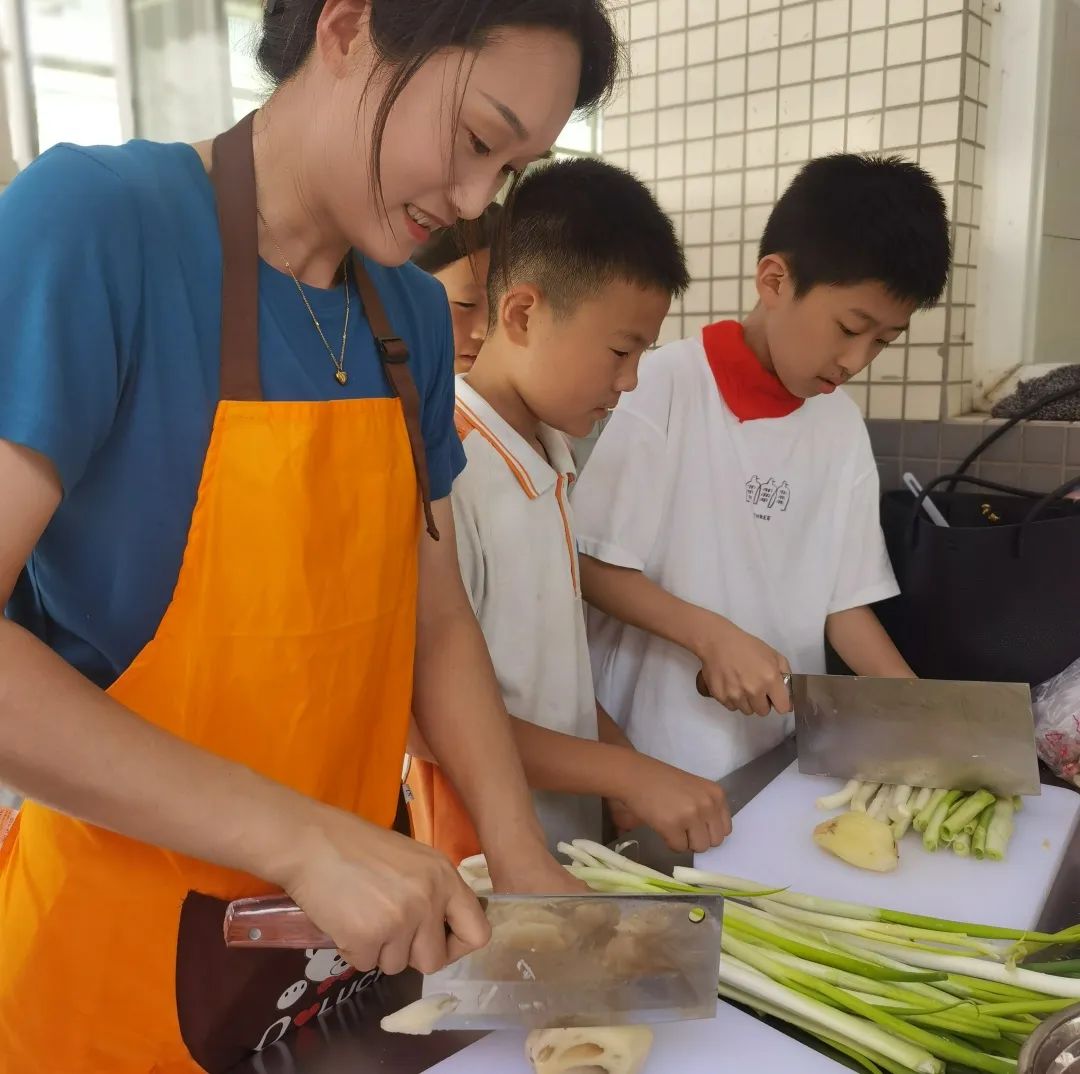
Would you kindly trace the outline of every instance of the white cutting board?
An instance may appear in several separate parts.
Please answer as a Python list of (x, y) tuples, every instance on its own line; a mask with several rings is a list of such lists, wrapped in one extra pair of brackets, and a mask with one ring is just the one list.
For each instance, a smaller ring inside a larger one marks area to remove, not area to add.
[[(851, 1074), (846, 1068), (754, 1018), (721, 1002), (715, 1020), (672, 1023), (654, 1026), (655, 1045), (641, 1074), (804, 1074)], [(497, 1031), (430, 1069), (428, 1074), (531, 1074), (524, 1047), (525, 1034)]]
[(1025, 797), (1023, 809), (1016, 815), (1014, 832), (1004, 862), (961, 858), (948, 850), (926, 853), (913, 830), (900, 842), (900, 866), (892, 873), (878, 874), (854, 868), (815, 846), (811, 830), (824, 819), (838, 814), (817, 810), (814, 800), (839, 788), (843, 781), (800, 774), (794, 762), (737, 814), (732, 835), (721, 846), (697, 857), (697, 867), (804, 893), (927, 915), (1022, 929), (1034, 929), (1056, 876), (1080, 812), (1080, 794), (1063, 788), (1043, 787), (1040, 797)]

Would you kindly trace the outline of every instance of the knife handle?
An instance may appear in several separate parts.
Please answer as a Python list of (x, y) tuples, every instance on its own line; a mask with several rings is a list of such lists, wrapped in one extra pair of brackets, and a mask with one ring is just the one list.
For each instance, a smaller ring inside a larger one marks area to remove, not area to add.
[(336, 949), (333, 939), (318, 928), (298, 905), (285, 895), (236, 900), (227, 907), (224, 920), (224, 935), (226, 946), (234, 948)]
[[(696, 677), (696, 686), (698, 694), (703, 697), (708, 698), (712, 697), (705, 680), (703, 670), (699, 670)], [(786, 672), (783, 676), (783, 683), (790, 696), (792, 682), (792, 675)]]

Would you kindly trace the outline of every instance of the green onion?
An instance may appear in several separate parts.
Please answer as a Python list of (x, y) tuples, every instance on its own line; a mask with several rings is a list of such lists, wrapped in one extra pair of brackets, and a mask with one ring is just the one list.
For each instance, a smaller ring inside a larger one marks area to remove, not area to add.
[(954, 835), (951, 847), (954, 853), (961, 857), (966, 857), (970, 855), (972, 838), (970, 834), (962, 830)]
[(953, 804), (962, 795), (961, 791), (951, 790), (946, 792), (938, 802), (925, 829), (923, 836), (923, 844), (926, 850), (933, 852), (937, 850), (941, 843), (942, 829)]
[(1013, 800), (1008, 798), (999, 798), (994, 805), (993, 812), (987, 829), (986, 844), (986, 856), (992, 860), (999, 861), (1003, 860), (1006, 848), (1012, 834), (1014, 806)]
[[(1067, 973), (1080, 971), (1080, 961), (1015, 965), (1031, 947), (1080, 942), (1080, 925), (1052, 935), (927, 917), (780, 890), (768, 892), (749, 880), (691, 869), (676, 869), (672, 879), (596, 844), (580, 840), (567, 850), (574, 863), (569, 869), (599, 891), (722, 893), (726, 897), (718, 995), (801, 1029), (874, 1074), (939, 1074), (978, 1071), (987, 1074), (1014, 1074), (1020, 1047), (1040, 1021), (1080, 999), (1080, 981)], [(975, 808), (976, 796), (953, 791), (928, 795), (923, 810), (937, 797), (923, 835), (939, 844), (950, 820), (954, 852), (978, 848), (982, 832), (989, 857), (992, 833), (1002, 853), (1012, 824), (1013, 802), (1006, 798)], [(908, 796), (913, 812), (921, 795)]]
[(889, 820), (888, 811), (893, 796), (893, 787), (882, 784), (868, 805), (866, 811), (868, 816), (887, 822)]
[(732, 985), (721, 982), (720, 989), (721, 995), (765, 1015), (785, 1022), (814, 1036), (863, 1065), (866, 1070), (878, 1069), (893, 1074), (912, 1074), (912, 1068), (899, 1064), (875, 1051), (856, 1042), (843, 1039), (837, 1030), (824, 1031), (811, 1019), (776, 1005), (765, 999), (752, 995)]
[(851, 809), (856, 811), (867, 812), (869, 806), (873, 798), (882, 785), (878, 783), (868, 782), (863, 782), (854, 793), (851, 802)]
[(834, 1031), (851, 1040), (891, 1058), (905, 1067), (923, 1074), (941, 1074), (943, 1066), (929, 1051), (891, 1034), (872, 1022), (832, 1008), (822, 1002), (811, 1000), (779, 984), (771, 978), (734, 959), (724, 959), (720, 965), (720, 983), (736, 987), (752, 996), (775, 1002), (783, 1009), (789, 1009), (815, 1023), (827, 1032)]
[(939, 804), (948, 792), (944, 789), (933, 789), (926, 801), (918, 811), (913, 819), (913, 826), (917, 832), (925, 832)]
[[(1026, 987), (1047, 995), (1066, 997), (1080, 1000), (1080, 982), (1070, 978), (1037, 973), (1018, 967), (1011, 967), (984, 960), (946, 954), (929, 953), (913, 948), (906, 948), (904, 961), (909, 964), (943, 972), (964, 974), (989, 981)], [(854, 946), (871, 950), (895, 950), (875, 940), (860, 938), (851, 941)]]
[(912, 819), (911, 815), (906, 817), (901, 817), (892, 821), (891, 826), (894, 839), (898, 842), (904, 837), (911, 825)]
[(852, 1012), (877, 1023), (881, 1027), (945, 1060), (959, 1063), (990, 1074), (1015, 1074), (1015, 1065), (929, 1032), (893, 1016), (882, 1012), (873, 1006), (865, 1003), (824, 982), (819, 982), (818, 986), (823, 995), (834, 998)]
[(845, 917), (801, 910), (779, 902), (772, 906), (770, 898), (751, 898), (751, 904), (763, 909), (770, 909), (781, 917), (786, 917), (807, 925), (829, 930), (883, 938), (893, 936), (903, 939), (923, 939), (973, 949), (989, 956), (996, 956), (996, 950), (988, 945), (965, 935), (905, 925), (882, 922), (852, 921)]
[(929, 788), (920, 788), (917, 792), (911, 804), (913, 817), (921, 811), (928, 803), (933, 793), (933, 789)]
[(942, 827), (943, 833), (947, 836), (953, 837), (964, 830), (969, 821), (976, 822), (979, 815), (986, 807), (994, 803), (996, 796), (985, 790), (979, 790), (965, 799), (949, 814)]
[(1042, 963), (1025, 963), (1024, 968), (1039, 972), (1068, 976), (1080, 974), (1080, 959), (1074, 959)]
[(977, 860), (983, 860), (986, 852), (986, 841), (989, 824), (994, 811), (992, 804), (984, 808), (977, 819), (975, 831), (972, 838), (972, 851)]
[(891, 820), (895, 822), (910, 821), (914, 814), (912, 803), (914, 799), (914, 792), (912, 787), (908, 785), (897, 785), (893, 790), (888, 813)]
[[(848, 902), (801, 894), (785, 889), (768, 895), (770, 904), (782, 904), (813, 912), (831, 914), (856, 920), (885, 922), (987, 939), (1016, 940), (1030, 939), (1048, 943), (1059, 942), (1062, 938), (1061, 934), (1038, 933), (1000, 927), (954, 922), (950, 920), (871, 907)], [(760, 886), (742, 879), (685, 867), (676, 867), (673, 872), (676, 880), (688, 884), (747, 892), (746, 896)]]
[(1033, 1014), (1052, 1014), (1073, 1004), (1072, 999), (1057, 999), (1029, 1000), (984, 1004), (979, 1007), (980, 1013), (987, 1015)]
[(833, 794), (820, 797), (815, 801), (818, 809), (829, 811), (838, 809), (850, 804), (853, 797), (861, 785), (859, 780), (853, 779), (848, 781), (842, 789)]
[(818, 948), (786, 936), (779, 930), (763, 928), (750, 921), (734, 916), (734, 907), (728, 906), (725, 915), (725, 932), (729, 931), (766, 941), (792, 954), (876, 980), (917, 981), (931, 981), (943, 979), (944, 975), (907, 970), (894, 970), (823, 947)]

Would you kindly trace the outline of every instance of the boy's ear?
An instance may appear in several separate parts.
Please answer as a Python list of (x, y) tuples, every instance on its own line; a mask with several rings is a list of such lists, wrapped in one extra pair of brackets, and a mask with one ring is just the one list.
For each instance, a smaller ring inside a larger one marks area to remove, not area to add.
[(774, 308), (786, 291), (790, 289), (791, 283), (790, 268), (785, 258), (779, 254), (771, 254), (761, 259), (757, 267), (755, 280), (758, 297), (766, 309)]
[(541, 295), (535, 287), (527, 284), (521, 284), (510, 288), (500, 301), (498, 321), (503, 333), (510, 342), (518, 346), (528, 346), (530, 328), (541, 303)]

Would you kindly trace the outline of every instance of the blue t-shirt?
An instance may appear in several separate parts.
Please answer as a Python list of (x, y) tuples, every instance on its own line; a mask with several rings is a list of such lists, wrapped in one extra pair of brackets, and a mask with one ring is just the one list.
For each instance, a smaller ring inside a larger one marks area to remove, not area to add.
[[(135, 141), (119, 148), (53, 148), (18, 176), (0, 199), (0, 438), (31, 448), (54, 462), (65, 494), (19, 582), (7, 612), (102, 688), (112, 684), (154, 634), (175, 588), (219, 392), (221, 253), (212, 185), (191, 146)], [(391, 394), (354, 289), (346, 361), (349, 383), (343, 388), (292, 279), (261, 262), (259, 330), (264, 398), (270, 401), (386, 397)], [(395, 331), (406, 340), (419, 393), (433, 498), (446, 497), (465, 458), (453, 425), (452, 333), (446, 296), (438, 282), (410, 264), (392, 269), (366, 262)], [(304, 288), (331, 345), (340, 344), (344, 315), (343, 291)]]

